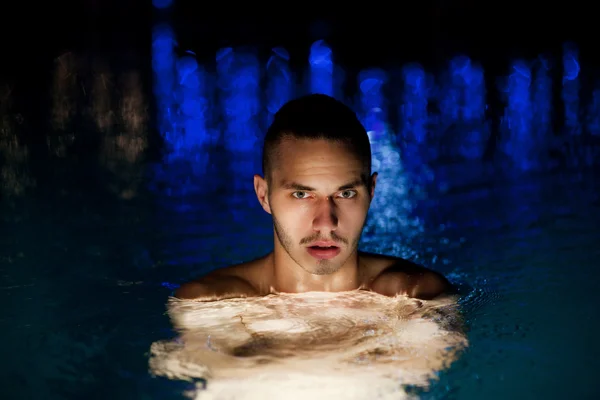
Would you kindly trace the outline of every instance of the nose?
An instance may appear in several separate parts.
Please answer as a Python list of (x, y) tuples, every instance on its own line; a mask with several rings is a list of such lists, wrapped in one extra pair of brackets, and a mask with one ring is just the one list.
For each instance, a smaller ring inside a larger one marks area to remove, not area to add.
[(321, 233), (327, 236), (331, 232), (336, 230), (338, 225), (337, 209), (333, 199), (327, 197), (327, 198), (320, 200), (316, 206), (315, 213), (313, 221), (313, 230)]

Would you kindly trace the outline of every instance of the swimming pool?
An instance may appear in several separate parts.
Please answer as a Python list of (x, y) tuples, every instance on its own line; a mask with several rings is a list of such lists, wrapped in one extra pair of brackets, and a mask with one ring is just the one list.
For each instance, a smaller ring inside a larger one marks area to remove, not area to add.
[[(84, 63), (71, 52), (58, 59), (54, 76), (50, 132), (39, 136), (23, 134), (27, 125), (6, 100), (0, 106), (1, 225), (0, 240), (2, 363), (0, 374), (2, 399), (91, 399), (180, 399), (190, 384), (151, 376), (148, 356), (154, 342), (176, 338), (166, 311), (167, 300), (175, 286), (214, 269), (264, 254), (272, 249), (272, 221), (257, 203), (252, 188), (252, 173), (259, 171), (257, 134), (280, 102), (291, 95), (287, 51), (278, 49), (267, 65), (268, 87), (259, 87), (261, 70), (255, 57), (225, 49), (217, 56), (217, 79), (188, 56), (175, 59), (172, 36), (158, 29), (153, 49), (157, 99), (146, 99), (139, 73), (130, 71), (111, 81), (114, 72), (101, 63), (89, 68), (99, 72), (89, 77), (69, 72)], [(361, 249), (402, 256), (444, 273), (461, 288), (461, 304), (467, 320), (469, 346), (451, 368), (441, 372), (429, 391), (410, 389), (423, 399), (566, 398), (593, 398), (599, 394), (594, 381), (600, 360), (592, 335), (597, 331), (599, 306), (595, 293), (600, 236), (600, 182), (591, 165), (597, 164), (598, 146), (591, 141), (598, 122), (594, 109), (587, 117), (589, 135), (542, 135), (551, 115), (550, 78), (538, 70), (534, 105), (528, 94), (532, 83), (524, 65), (513, 68), (507, 85), (506, 116), (497, 128), (506, 136), (499, 141), (490, 140), (489, 124), (481, 119), (486, 111), (483, 71), (463, 56), (450, 63), (459, 83), (448, 83), (439, 100), (440, 115), (428, 115), (429, 94), (420, 84), (428, 73), (416, 64), (405, 67), (401, 102), (411, 104), (411, 115), (400, 109), (398, 134), (391, 136), (381, 112), (382, 71), (361, 74), (362, 107), (377, 111), (362, 117), (372, 128), (378, 186), (361, 244)], [(171, 153), (159, 159), (145, 158), (147, 148), (158, 147), (149, 140), (149, 102), (157, 100), (157, 122)], [(331, 87), (330, 62), (315, 63), (312, 86)], [(555, 138), (574, 142), (551, 165), (547, 156)], [(485, 157), (490, 142), (506, 157)], [(426, 137), (429, 127), (448, 127), (442, 135)], [(319, 41), (310, 52), (331, 57)], [(455, 91), (460, 91), (465, 104), (454, 102)], [(85, 98), (78, 92), (83, 84), (91, 95)], [(11, 99), (5, 87), (0, 87), (2, 99)], [(402, 137), (402, 151), (391, 137)], [(174, 94), (173, 83), (176, 77), (182, 79)], [(455, 124), (455, 114), (469, 119)]]
[[(254, 199), (244, 158), (222, 150), (214, 150), (205, 173), (194, 174), (174, 164), (146, 164), (134, 198), (123, 199), (107, 189), (116, 179), (80, 164), (76, 174), (66, 172), (78, 165), (43, 165), (55, 173), (26, 196), (4, 198), (2, 205), (2, 231), (0, 267), (2, 271), (2, 388), (3, 398), (69, 398), (178, 399), (188, 383), (149, 376), (148, 351), (153, 342), (175, 336), (164, 308), (173, 286), (212, 269), (262, 254), (270, 249), (272, 237), (268, 215), (263, 213)], [(600, 208), (598, 177), (591, 172), (564, 171), (509, 178), (470, 177), (440, 168), (437, 174), (447, 180), (443, 192), (399, 169), (380, 176), (380, 200), (374, 204), (361, 248), (405, 256), (441, 271), (463, 288), (462, 302), (468, 323), (469, 348), (432, 386), (421, 398), (592, 398), (599, 393), (593, 379), (600, 365), (594, 335), (598, 328), (596, 292)], [(97, 177), (94, 185), (82, 186), (76, 177)], [(222, 175), (213, 174), (211, 169), (226, 164), (231, 167)], [(377, 218), (385, 213), (383, 207), (394, 211), (383, 220)]]

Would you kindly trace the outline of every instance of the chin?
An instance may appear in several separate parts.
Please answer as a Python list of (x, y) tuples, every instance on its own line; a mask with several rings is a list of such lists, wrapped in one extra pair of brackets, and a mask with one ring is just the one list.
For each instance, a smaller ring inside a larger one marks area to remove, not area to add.
[(329, 275), (334, 273), (341, 269), (341, 263), (330, 260), (319, 260), (310, 268), (310, 272), (314, 275)]

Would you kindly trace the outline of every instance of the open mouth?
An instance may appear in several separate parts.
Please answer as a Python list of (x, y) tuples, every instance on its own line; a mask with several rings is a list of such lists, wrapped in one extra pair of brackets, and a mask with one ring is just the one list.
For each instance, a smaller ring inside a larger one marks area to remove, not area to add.
[(318, 259), (330, 259), (338, 255), (341, 250), (338, 246), (311, 246), (307, 248), (307, 252), (308, 251), (310, 255)]

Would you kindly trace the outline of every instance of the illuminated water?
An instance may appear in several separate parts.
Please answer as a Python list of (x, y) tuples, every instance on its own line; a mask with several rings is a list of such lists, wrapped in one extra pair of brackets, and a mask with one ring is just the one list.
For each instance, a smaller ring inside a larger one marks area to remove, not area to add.
[[(205, 305), (171, 303), (171, 320), (166, 312), (170, 294), (176, 285), (213, 269), (265, 254), (272, 246), (271, 222), (253, 197), (251, 179), (258, 166), (257, 150), (263, 130), (279, 105), (294, 95), (315, 89), (340, 96), (339, 69), (323, 41), (313, 46), (305, 81), (299, 86), (287, 63), (290, 57), (284, 49), (275, 49), (267, 65), (252, 54), (225, 48), (216, 55), (214, 66), (200, 66), (191, 54), (175, 58), (168, 28), (157, 29), (153, 48), (154, 100), (145, 96), (139, 71), (115, 72), (108, 63), (94, 66), (95, 74), (86, 78), (73, 73), (82, 62), (75, 53), (58, 58), (52, 86), (50, 129), (42, 145), (29, 146), (26, 122), (11, 107), (11, 88), (1, 87), (0, 154), (1, 161), (0, 248), (2, 359), (0, 378), (2, 398), (87, 399), (179, 399), (204, 383), (245, 396), (268, 388), (250, 377), (260, 373), (288, 374), (287, 386), (312, 390), (309, 397), (335, 396), (325, 389), (351, 386), (357, 396), (363, 389), (430, 399), (561, 398), (593, 398), (599, 395), (594, 381), (600, 360), (595, 340), (599, 307), (596, 294), (600, 233), (600, 186), (595, 170), (598, 154), (596, 96), (585, 104), (577, 96), (579, 66), (576, 51), (567, 47), (564, 59), (564, 130), (555, 135), (550, 124), (552, 85), (542, 59), (532, 63), (515, 60), (502, 82), (502, 118), (494, 124), (487, 119), (482, 68), (463, 56), (449, 61), (448, 72), (436, 78), (417, 64), (403, 66), (395, 94), (383, 96), (385, 85), (391, 85), (390, 72), (374, 69), (359, 73), (356, 99), (349, 99), (366, 125), (373, 144), (378, 187), (361, 245), (361, 249), (406, 257), (444, 273), (462, 289), (459, 303), (467, 328), (468, 347), (459, 353), (444, 353), (447, 344), (461, 344), (458, 337), (445, 334), (444, 320), (427, 317), (427, 302), (407, 319), (412, 301), (341, 295), (337, 297), (307, 295)], [(245, 333), (223, 314), (209, 315), (220, 306), (254, 320), (251, 336), (260, 333), (263, 339), (234, 336)], [(149, 157), (153, 117), (169, 151), (159, 159)], [(384, 358), (367, 360), (368, 377), (357, 365), (343, 364), (364, 350)], [(206, 335), (214, 335), (225, 354), (195, 352), (207, 343)], [(222, 383), (244, 374), (244, 390)], [(173, 330), (173, 320), (185, 328), (184, 333)], [(404, 351), (404, 365), (392, 359)], [(148, 105), (157, 101), (156, 116)], [(189, 356), (186, 366), (176, 361)], [(209, 366), (215, 376), (205, 376)]]
[(196, 398), (233, 398), (248, 399), (274, 396), (292, 399), (365, 398), (399, 399), (408, 397), (401, 385), (427, 385), (440, 369), (447, 367), (467, 345), (466, 338), (453, 330), (460, 325), (454, 301), (419, 301), (402, 298), (393, 299), (364, 290), (340, 293), (314, 293), (273, 295), (252, 299), (235, 299), (212, 303), (201, 303), (171, 299), (169, 310), (174, 324), (181, 333), (175, 341), (160, 341), (152, 345), (151, 371), (156, 375), (185, 380), (199, 380)]
[[(67, 181), (63, 171), (54, 182), (56, 187), (13, 203), (3, 202), (0, 268), (2, 272), (2, 378), (4, 398), (75, 398), (158, 398), (178, 398), (188, 387), (176, 380), (149, 377), (149, 352), (153, 344), (173, 337), (170, 319), (163, 313), (171, 290), (166, 282), (177, 284), (210, 269), (261, 254), (270, 248), (269, 221), (252, 200), (250, 192), (233, 189), (230, 178), (198, 178), (199, 193), (182, 197), (148, 194), (126, 201), (99, 189), (82, 189)], [(463, 287), (463, 302), (468, 328), (469, 348), (432, 387), (432, 393), (462, 399), (512, 396), (556, 398), (572, 395), (581, 398), (597, 394), (593, 379), (599, 366), (596, 342), (598, 303), (596, 296), (600, 204), (597, 180), (592, 174), (567, 173), (537, 176), (462, 189), (440, 195), (426, 194), (408, 180), (414, 196), (382, 192), (363, 242), (363, 248), (407, 256), (444, 273)], [(383, 205), (394, 210), (396, 219), (385, 220)], [(381, 175), (382, 186), (390, 176)]]
[[(1, 250), (2, 292), (2, 378), (4, 398), (80, 398), (177, 398), (192, 388), (178, 379), (151, 378), (149, 354), (155, 343), (174, 338), (171, 322), (164, 313), (171, 284), (182, 282), (209, 269), (257, 255), (270, 248), (269, 222), (251, 200), (250, 193), (237, 192), (227, 184), (219, 191), (209, 188), (187, 199), (149, 195), (129, 201), (76, 189), (61, 180), (56, 180), (57, 189), (3, 208)], [(409, 213), (403, 205), (406, 199), (394, 194), (386, 201), (404, 218), (374, 227), (365, 235), (363, 248), (407, 256), (443, 272), (464, 288), (462, 301), (468, 327), (469, 347), (431, 389), (432, 398), (530, 397), (559, 398), (570, 395), (585, 399), (597, 394), (593, 379), (599, 366), (596, 347), (598, 304), (596, 296), (599, 210), (598, 185), (591, 174), (538, 175), (519, 181), (468, 188), (443, 195), (420, 196)], [(281, 301), (276, 318), (286, 317), (280, 323), (291, 323), (283, 311), (296, 303)], [(338, 356), (350, 355), (351, 346), (340, 346)], [(376, 319), (377, 307), (359, 311)], [(346, 328), (351, 311), (342, 325), (329, 324), (329, 329)], [(322, 306), (322, 318), (337, 310)], [(242, 306), (249, 312), (263, 310), (250, 304)], [(353, 336), (368, 329), (356, 325)], [(432, 349), (414, 344), (421, 353)], [(368, 345), (377, 345), (379, 336), (374, 336)]]

